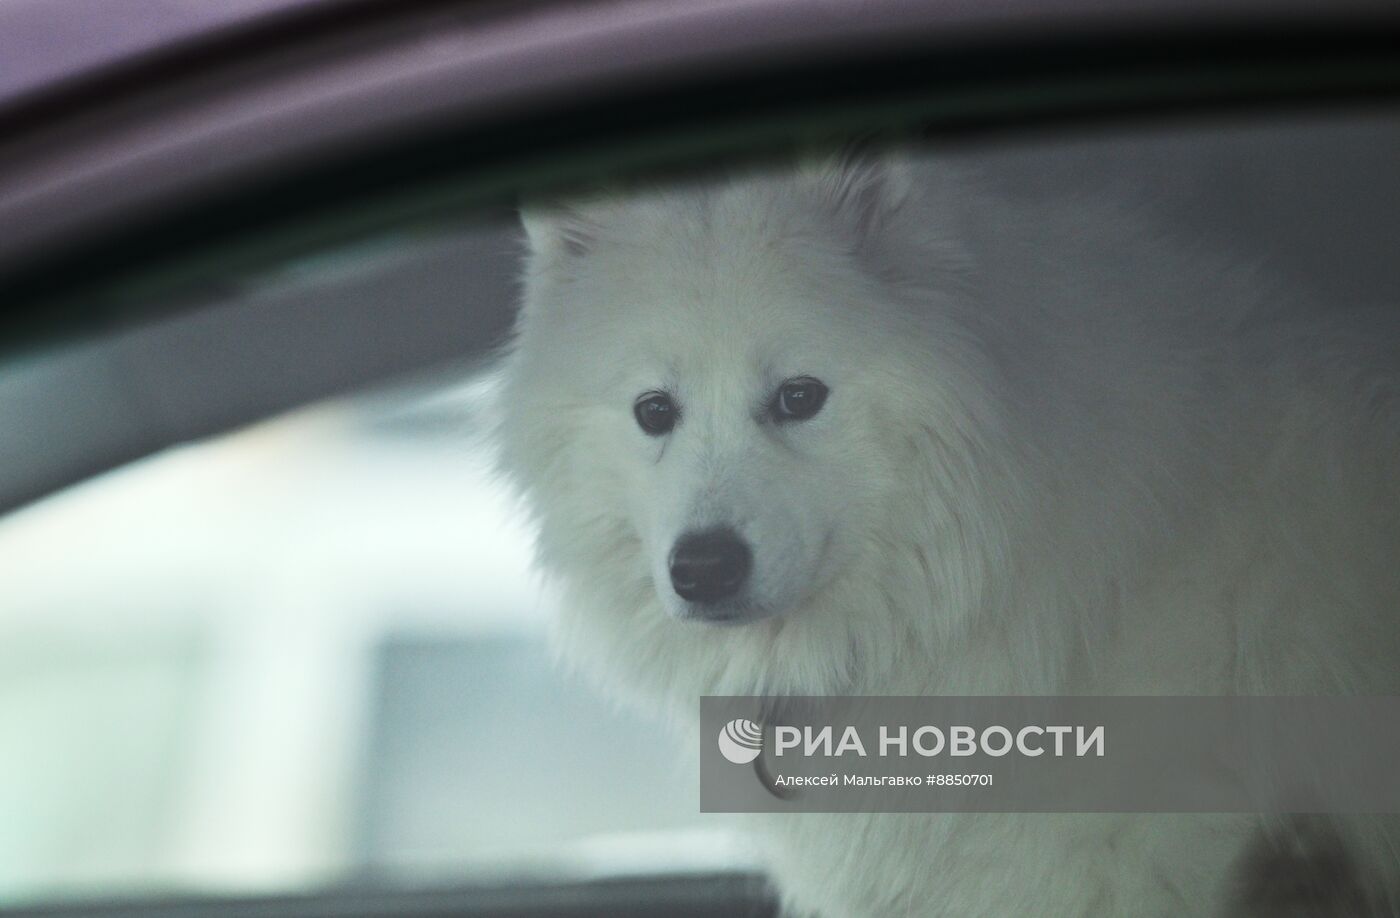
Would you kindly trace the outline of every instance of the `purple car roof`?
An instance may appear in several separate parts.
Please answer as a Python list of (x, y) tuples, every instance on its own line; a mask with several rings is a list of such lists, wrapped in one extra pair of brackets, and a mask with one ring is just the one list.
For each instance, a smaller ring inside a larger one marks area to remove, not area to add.
[(56, 82), (67, 82), (173, 45), (203, 39), (218, 31), (243, 27), (255, 20), (324, 5), (336, 0), (121, 0), (0, 0), (0, 106)]

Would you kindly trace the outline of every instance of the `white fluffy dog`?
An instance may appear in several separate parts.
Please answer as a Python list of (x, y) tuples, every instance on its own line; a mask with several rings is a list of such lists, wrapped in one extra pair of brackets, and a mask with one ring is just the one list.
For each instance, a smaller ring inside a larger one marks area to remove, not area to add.
[[(607, 685), (683, 723), (696, 718), (700, 694), (1393, 694), (1400, 690), (1400, 381), (1395, 330), (1356, 310), (1330, 315), (1294, 306), (1252, 271), (1165, 244), (1122, 210), (1081, 201), (1014, 207), (934, 158), (844, 156), (771, 172), (587, 200), (526, 213), (530, 249), (525, 300), (502, 391), (503, 466), (520, 486), (539, 524), (539, 557), (564, 590), (558, 635), (564, 655)], [(997, 814), (755, 816), (789, 907), (824, 916), (1309, 914), (1391, 913), (1400, 857), (1394, 821), (1377, 818), (1330, 826), (1322, 853), (1257, 817)]]

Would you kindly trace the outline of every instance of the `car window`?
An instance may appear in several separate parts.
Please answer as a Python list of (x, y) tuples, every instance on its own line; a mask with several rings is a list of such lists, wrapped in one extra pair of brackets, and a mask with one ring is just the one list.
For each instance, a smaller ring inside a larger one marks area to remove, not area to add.
[[(199, 290), (182, 316), (142, 322), (24, 357), (29, 369), (91, 359), (97, 384), (133, 384), (122, 403), (156, 423), (208, 404), (199, 391), (163, 390), (173, 377), (142, 376), (141, 356), (214, 344), (188, 372), (201, 381), (223, 340), (201, 317), (244, 315), (272, 367), (298, 358), (276, 351), (287, 303), (324, 303), (295, 321), (297, 333), (328, 336), (360, 305), (401, 295), (471, 303), (491, 315), (478, 339), (425, 354), (415, 370), (308, 396), (294, 410), (253, 392), (241, 407), (207, 418), (211, 435), (149, 455), (29, 504), (0, 519), (0, 734), (0, 903), (19, 904), (111, 895), (303, 892), (346, 883), (421, 885), (485, 878), (568, 878), (754, 868), (757, 856), (727, 821), (700, 813), (695, 757), (686, 740), (555, 661), (547, 634), (563, 599), (534, 563), (536, 523), (499, 471), (493, 430), (504, 410), (499, 355), (507, 349), (525, 238), (512, 213), (470, 233), (405, 232), (281, 266), (231, 289)], [(903, 139), (891, 151), (924, 151), (972, 173), (1012, 201), (1039, 202), (1077, 194), (1150, 209), (1157, 232), (1196, 252), (1226, 250), (1317, 300), (1392, 302), (1400, 290), (1393, 162), (1400, 138), (1393, 116), (1182, 125), (922, 147)], [(44, 375), (12, 375), (9, 391), (42, 413), (64, 407), (44, 400)], [(704, 172), (665, 187), (703, 189), (724, 177)], [(242, 414), (274, 416), (244, 425)]]

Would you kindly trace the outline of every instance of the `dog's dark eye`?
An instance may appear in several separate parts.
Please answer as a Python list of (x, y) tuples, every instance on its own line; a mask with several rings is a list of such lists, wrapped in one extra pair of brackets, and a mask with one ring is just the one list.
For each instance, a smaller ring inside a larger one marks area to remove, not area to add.
[(819, 412), (823, 406), (829, 391), (823, 383), (813, 378), (806, 377), (787, 381), (779, 389), (770, 408), (773, 416), (776, 421), (793, 421), (809, 419)]
[(634, 415), (640, 428), (649, 435), (656, 436), (669, 432), (675, 425), (678, 419), (679, 410), (670, 397), (663, 393), (649, 393), (638, 399), (634, 405)]

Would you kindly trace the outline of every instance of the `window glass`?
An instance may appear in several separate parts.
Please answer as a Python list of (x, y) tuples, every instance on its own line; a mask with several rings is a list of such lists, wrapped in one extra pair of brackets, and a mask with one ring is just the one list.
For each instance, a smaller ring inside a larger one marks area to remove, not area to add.
[(7, 901), (84, 892), (180, 888), (261, 891), (319, 885), (363, 873), (453, 878), (456, 871), (590, 873), (730, 862), (721, 837), (699, 820), (689, 759), (658, 739), (655, 727), (618, 711), (551, 665), (543, 630), (553, 599), (531, 570), (529, 531), (495, 475), (481, 437), (479, 404), (489, 379), (469, 378), (325, 404), (132, 464), (14, 514), (0, 526), (0, 578), (7, 584), (0, 619), (0, 735), (10, 738), (0, 759), (0, 897)]
[[(372, 386), (151, 456), (61, 491), (0, 520), (0, 904), (118, 893), (302, 891), (352, 880), (434, 883), (486, 877), (571, 876), (749, 866), (754, 858), (723, 821), (699, 814), (693, 748), (553, 663), (546, 635), (559, 598), (532, 567), (532, 525), (493, 468), (489, 407), (496, 382), (495, 365), (482, 358)], [(1087, 193), (1152, 210), (1158, 231), (1200, 251), (1228, 250), (1322, 302), (1394, 302), (1400, 289), (1394, 159), (1400, 140), (1393, 118), (1318, 118), (1277, 123), (1218, 124), (962, 144), (936, 151), (1012, 200), (1034, 202)], [(219, 309), (320, 284), (378, 294), (376, 261), (356, 250), (325, 257), (227, 295)], [(466, 244), (439, 296), (470, 296), (475, 257), (494, 274), (490, 306), (507, 317), (518, 291), (498, 278), (518, 271), (519, 233), (512, 222)], [(385, 249), (442, 246), (435, 240), (390, 240)]]

